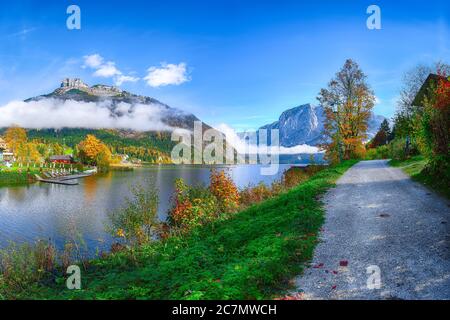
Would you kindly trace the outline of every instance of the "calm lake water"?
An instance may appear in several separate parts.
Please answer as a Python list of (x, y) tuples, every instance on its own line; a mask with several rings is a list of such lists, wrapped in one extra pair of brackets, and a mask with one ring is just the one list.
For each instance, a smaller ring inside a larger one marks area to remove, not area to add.
[[(106, 174), (94, 176), (79, 180), (79, 186), (68, 186), (38, 183), (24, 187), (10, 187), (0, 188), (0, 247), (6, 246), (9, 241), (18, 242), (32, 242), (38, 239), (50, 239), (60, 248), (67, 240), (82, 236), (88, 249), (93, 254), (97, 249), (103, 251), (109, 249), (112, 240), (105, 230), (105, 226), (108, 221), (107, 213), (123, 206), (125, 198), (131, 197), (130, 186), (140, 185), (146, 188), (154, 188), (158, 190), (160, 204), (158, 210), (159, 218), (163, 220), (167, 217), (167, 212), (171, 205), (175, 179), (182, 178), (190, 185), (203, 184), (209, 184), (210, 167), (196, 166), (154, 166), (139, 168), (129, 172), (112, 171)], [(277, 174), (272, 176), (264, 176), (260, 174), (261, 165), (215, 166), (217, 168), (226, 170), (240, 188), (250, 185), (255, 185), (261, 182), (268, 184), (281, 178), (284, 171), (292, 165), (280, 164), (280, 168)]]

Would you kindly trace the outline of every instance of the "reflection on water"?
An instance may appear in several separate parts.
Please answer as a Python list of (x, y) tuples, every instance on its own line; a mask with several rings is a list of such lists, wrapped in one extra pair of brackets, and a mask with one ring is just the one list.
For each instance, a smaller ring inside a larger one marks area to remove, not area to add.
[[(31, 241), (38, 239), (52, 239), (60, 248), (67, 239), (73, 239), (78, 234), (82, 235), (88, 248), (93, 252), (97, 249), (106, 250), (110, 247), (111, 239), (105, 231), (105, 225), (107, 221), (107, 213), (120, 207), (124, 203), (124, 199), (131, 196), (130, 187), (138, 184), (146, 188), (154, 188), (158, 190), (160, 204), (158, 208), (159, 219), (165, 220), (167, 216), (167, 212), (171, 205), (171, 199), (174, 189), (174, 180), (181, 177), (189, 184), (209, 184), (210, 168), (195, 166), (153, 166), (151, 167), (139, 168), (131, 172), (120, 172), (116, 171), (79, 180), (80, 184), (76, 186), (70, 186), (47, 184), (36, 184), (25, 187), (12, 187), (0, 188), (0, 246), (4, 246), (10, 241), (18, 242)], [(278, 174), (273, 176), (261, 176), (260, 171), (261, 165), (244, 165), (236, 166), (218, 167), (226, 170), (240, 188), (261, 182), (269, 184), (273, 181), (279, 179), (284, 171), (290, 165), (281, 165)]]

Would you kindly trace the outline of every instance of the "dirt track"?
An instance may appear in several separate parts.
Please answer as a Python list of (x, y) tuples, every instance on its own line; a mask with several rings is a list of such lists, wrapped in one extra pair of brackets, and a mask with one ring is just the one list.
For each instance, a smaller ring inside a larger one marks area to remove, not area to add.
[[(305, 299), (450, 299), (450, 203), (409, 178), (399, 169), (390, 167), (386, 161), (363, 161), (353, 167), (338, 181), (337, 186), (325, 195), (326, 221), (311, 267), (305, 270), (304, 274), (296, 279), (298, 290), (304, 293)], [(381, 289), (369, 289), (367, 285), (369, 266), (379, 266), (381, 283)]]

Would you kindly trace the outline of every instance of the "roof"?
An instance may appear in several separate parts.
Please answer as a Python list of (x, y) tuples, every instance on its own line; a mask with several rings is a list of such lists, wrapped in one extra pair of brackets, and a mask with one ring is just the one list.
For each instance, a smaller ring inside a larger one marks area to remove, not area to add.
[(50, 156), (50, 161), (54, 161), (61, 160), (69, 161), (73, 159), (74, 158), (70, 155), (56, 155), (54, 156)]
[(450, 82), (450, 77), (447, 78), (436, 74), (429, 74), (429, 75), (419, 90), (414, 99), (412, 103), (413, 106), (423, 106), (423, 102), (425, 97), (428, 97), (430, 93), (430, 89), (434, 88), (437, 84), (438, 84), (439, 80), (443, 80), (447, 82)]

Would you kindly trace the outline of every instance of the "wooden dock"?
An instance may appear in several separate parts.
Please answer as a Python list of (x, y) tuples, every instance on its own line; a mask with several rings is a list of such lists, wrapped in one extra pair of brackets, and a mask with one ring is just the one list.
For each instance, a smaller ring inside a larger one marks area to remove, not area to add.
[(78, 185), (78, 182), (74, 181), (66, 181), (58, 179), (44, 179), (39, 176), (40, 175), (35, 174), (36, 179), (40, 182), (53, 184), (68, 185), (72, 186), (73, 185)]
[(87, 177), (92, 176), (92, 174), (88, 174), (82, 173), (84, 174), (76, 174), (64, 176), (59, 177), (58, 181), (59, 180), (64, 181), (70, 180), (73, 180)]
[(76, 181), (71, 181), (74, 180), (91, 176), (93, 174), (87, 173), (89, 174), (83, 173), (82, 174), (78, 174), (68, 175), (62, 176), (50, 177), (47, 175), (48, 178), (43, 178), (39, 175), (35, 174), (37, 181), (45, 183), (57, 184), (70, 186), (80, 184)]

